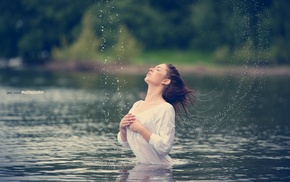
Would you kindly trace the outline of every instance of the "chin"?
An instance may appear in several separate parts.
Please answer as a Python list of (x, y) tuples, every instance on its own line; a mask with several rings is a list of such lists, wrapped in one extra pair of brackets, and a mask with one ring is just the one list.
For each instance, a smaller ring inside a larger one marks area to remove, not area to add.
[(144, 81), (148, 84), (150, 81), (150, 77), (149, 79), (147, 75), (144, 79)]

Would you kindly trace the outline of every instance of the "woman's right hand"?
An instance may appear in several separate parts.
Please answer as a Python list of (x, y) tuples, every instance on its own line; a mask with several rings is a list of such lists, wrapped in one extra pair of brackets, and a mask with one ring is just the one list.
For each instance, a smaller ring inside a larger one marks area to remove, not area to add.
[(131, 125), (131, 123), (133, 123), (136, 119), (135, 115), (134, 115), (130, 113), (126, 115), (121, 119), (119, 126), (120, 126), (120, 129), (124, 130), (126, 127)]

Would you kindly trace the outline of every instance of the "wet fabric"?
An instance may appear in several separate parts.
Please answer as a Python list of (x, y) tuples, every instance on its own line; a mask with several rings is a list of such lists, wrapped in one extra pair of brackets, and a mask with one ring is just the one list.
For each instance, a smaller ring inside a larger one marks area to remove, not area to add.
[(138, 115), (134, 114), (134, 110), (140, 103), (145, 101), (140, 100), (135, 103), (132, 107), (129, 112), (135, 115), (137, 120), (139, 120), (152, 134), (150, 138), (149, 143), (137, 132), (133, 132), (128, 128), (126, 129), (127, 133), (127, 142), (125, 142), (121, 139), (120, 132), (118, 134), (118, 140), (121, 145), (128, 148), (131, 148), (136, 157), (138, 162), (145, 164), (171, 164), (172, 160), (168, 154), (171, 151), (174, 139), (175, 131), (175, 112), (173, 106), (170, 104), (165, 102), (140, 113)]

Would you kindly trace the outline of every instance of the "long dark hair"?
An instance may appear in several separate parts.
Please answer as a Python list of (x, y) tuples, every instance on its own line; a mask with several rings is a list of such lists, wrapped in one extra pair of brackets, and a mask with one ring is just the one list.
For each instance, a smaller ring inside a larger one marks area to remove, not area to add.
[(174, 108), (176, 113), (180, 114), (181, 107), (182, 108), (187, 117), (188, 115), (188, 108), (191, 103), (194, 106), (196, 98), (195, 95), (196, 91), (189, 88), (185, 82), (184, 82), (175, 66), (171, 64), (166, 64), (167, 68), (167, 77), (171, 80), (170, 84), (165, 86), (163, 92), (162, 96), (164, 100), (171, 104)]

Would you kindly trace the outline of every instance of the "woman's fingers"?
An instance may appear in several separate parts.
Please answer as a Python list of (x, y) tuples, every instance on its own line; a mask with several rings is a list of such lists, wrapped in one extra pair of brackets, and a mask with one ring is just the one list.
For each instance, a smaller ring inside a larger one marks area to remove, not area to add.
[(133, 122), (134, 122), (135, 119), (136, 121), (136, 117), (132, 114), (130, 113), (126, 115), (122, 118), (120, 125), (122, 126), (120, 127), (124, 127), (128, 126)]
[(134, 120), (136, 119), (135, 115), (133, 115), (130, 113), (126, 115), (125, 115), (124, 119), (129, 121)]

